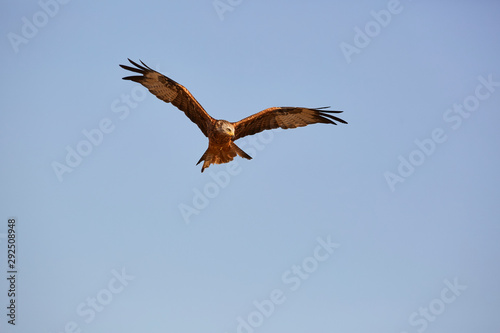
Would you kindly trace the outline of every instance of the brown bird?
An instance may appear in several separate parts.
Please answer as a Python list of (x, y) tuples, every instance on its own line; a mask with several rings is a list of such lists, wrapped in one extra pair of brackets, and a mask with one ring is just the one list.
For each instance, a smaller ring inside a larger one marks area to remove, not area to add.
[(306, 126), (310, 124), (321, 123), (327, 123), (336, 125), (335, 121), (346, 124), (347, 122), (333, 115), (344, 111), (323, 110), (329, 107), (312, 108), (296, 107), (273, 107), (269, 108), (236, 122), (231, 122), (224, 120), (218, 120), (211, 117), (189, 91), (183, 86), (149, 67), (141, 61), (142, 66), (128, 59), (135, 67), (120, 65), (124, 69), (141, 74), (132, 76), (123, 77), (123, 79), (138, 82), (144, 86), (159, 99), (172, 104), (185, 113), (190, 120), (195, 123), (209, 140), (209, 146), (196, 165), (204, 161), (201, 172), (212, 164), (228, 163), (237, 155), (250, 160), (252, 158), (235, 144), (235, 140), (267, 130), (278, 128), (286, 129)]

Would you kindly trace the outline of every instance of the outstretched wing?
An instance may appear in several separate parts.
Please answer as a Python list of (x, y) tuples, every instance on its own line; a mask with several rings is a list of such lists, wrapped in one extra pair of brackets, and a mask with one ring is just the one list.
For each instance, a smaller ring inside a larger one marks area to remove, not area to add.
[(234, 141), (245, 136), (255, 134), (265, 130), (280, 128), (286, 129), (306, 126), (310, 124), (321, 123), (330, 123), (336, 125), (335, 121), (346, 124), (347, 122), (331, 114), (341, 113), (344, 111), (323, 110), (329, 107), (313, 108), (291, 107), (271, 107), (232, 124), (235, 126), (235, 134)]
[(171, 103), (186, 114), (187, 117), (198, 126), (205, 136), (208, 136), (209, 129), (215, 121), (204, 109), (200, 104), (186, 88), (173, 80), (161, 74), (147, 66), (141, 61), (140, 65), (129, 59), (128, 59), (135, 67), (120, 65), (122, 68), (143, 75), (139, 75), (123, 77), (124, 80), (129, 80), (137, 82), (143, 85), (153, 94), (158, 98), (168, 103)]

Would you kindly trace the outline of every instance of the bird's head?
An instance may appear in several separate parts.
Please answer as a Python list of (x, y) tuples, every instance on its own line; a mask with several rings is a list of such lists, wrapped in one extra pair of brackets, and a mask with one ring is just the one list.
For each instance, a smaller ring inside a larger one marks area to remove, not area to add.
[(224, 120), (218, 120), (215, 127), (218, 132), (226, 136), (233, 137), (234, 137), (235, 133), (235, 129), (233, 125), (229, 122)]

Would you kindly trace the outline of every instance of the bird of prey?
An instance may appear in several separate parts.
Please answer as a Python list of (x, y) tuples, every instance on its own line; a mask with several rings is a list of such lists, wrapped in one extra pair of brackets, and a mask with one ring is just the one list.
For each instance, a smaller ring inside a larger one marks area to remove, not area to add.
[(314, 108), (296, 107), (271, 107), (236, 122), (215, 119), (209, 115), (201, 105), (185, 87), (171, 79), (152, 69), (142, 62), (140, 64), (128, 59), (134, 67), (119, 65), (124, 69), (141, 75), (123, 77), (124, 80), (130, 80), (140, 83), (158, 98), (173, 105), (185, 113), (188, 118), (197, 125), (209, 141), (208, 147), (196, 165), (203, 161), (202, 172), (212, 164), (221, 164), (231, 162), (236, 155), (249, 160), (253, 159), (233, 142), (246, 136), (255, 134), (265, 130), (280, 128), (286, 129), (306, 126), (310, 124), (323, 123), (336, 125), (336, 122), (347, 124), (347, 122), (333, 115), (344, 111), (324, 110), (329, 107)]

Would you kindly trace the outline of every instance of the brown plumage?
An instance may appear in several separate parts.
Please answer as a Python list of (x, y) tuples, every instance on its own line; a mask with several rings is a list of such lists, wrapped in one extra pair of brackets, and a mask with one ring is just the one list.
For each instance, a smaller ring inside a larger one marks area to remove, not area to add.
[(265, 130), (280, 128), (286, 129), (300, 127), (318, 123), (327, 123), (336, 125), (336, 122), (347, 124), (347, 122), (333, 115), (343, 111), (323, 110), (328, 107), (316, 108), (290, 107), (271, 107), (234, 123), (223, 120), (217, 120), (211, 117), (189, 91), (182, 85), (150, 68), (141, 61), (142, 66), (128, 59), (135, 67), (120, 65), (122, 68), (142, 75), (127, 76), (122, 79), (138, 82), (144, 86), (159, 99), (172, 104), (185, 113), (190, 120), (195, 123), (209, 140), (209, 146), (198, 162), (198, 164), (204, 161), (201, 172), (212, 164), (220, 164), (232, 161), (236, 155), (248, 159), (253, 159), (237, 146), (234, 141), (248, 135), (252, 135)]

